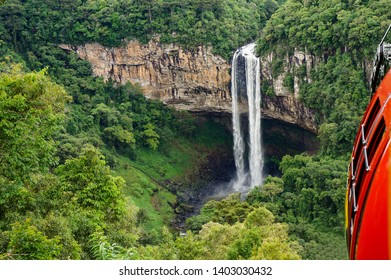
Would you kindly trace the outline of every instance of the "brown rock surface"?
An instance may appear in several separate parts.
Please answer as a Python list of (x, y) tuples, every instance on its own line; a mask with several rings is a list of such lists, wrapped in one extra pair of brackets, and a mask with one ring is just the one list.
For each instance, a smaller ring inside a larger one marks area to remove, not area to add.
[(87, 44), (79, 46), (60, 45), (64, 49), (72, 49), (83, 59), (91, 63), (94, 75), (101, 77), (105, 80), (112, 79), (117, 82), (122, 83), (130, 82), (140, 84), (144, 91), (145, 97), (159, 99), (167, 104), (171, 104), (178, 109), (200, 112), (208, 111), (227, 112), (231, 110), (229, 89), (230, 79), (230, 65), (220, 57), (212, 55), (209, 49), (199, 47), (193, 51), (186, 51), (172, 44), (163, 46), (157, 40), (151, 40), (148, 45), (142, 45), (136, 41), (131, 41), (123, 48), (107, 48), (97, 44)]

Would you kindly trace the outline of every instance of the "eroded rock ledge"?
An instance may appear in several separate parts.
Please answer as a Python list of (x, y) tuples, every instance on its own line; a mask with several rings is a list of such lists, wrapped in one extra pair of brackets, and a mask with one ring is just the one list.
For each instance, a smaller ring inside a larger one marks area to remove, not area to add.
[[(122, 84), (129, 82), (140, 84), (146, 97), (154, 99), (159, 99), (164, 103), (177, 109), (200, 113), (231, 113), (230, 76), (230, 64), (221, 57), (213, 55), (209, 48), (200, 47), (192, 51), (185, 50), (173, 44), (163, 45), (157, 40), (151, 40), (147, 45), (143, 45), (136, 41), (129, 41), (126, 46), (117, 48), (108, 48), (95, 43), (78, 46), (60, 45), (62, 49), (76, 52), (80, 58), (90, 62), (94, 75), (101, 77), (106, 81), (110, 79)], [(297, 99), (297, 93), (288, 94), (281, 86), (281, 77), (273, 78), (270, 71), (272, 57), (264, 58), (262, 69), (262, 76), (267, 79), (271, 79), (276, 96), (262, 96), (263, 117), (280, 120), (297, 125), (312, 132), (316, 132), (316, 128), (314, 114), (300, 102)], [(309, 63), (300, 53), (298, 58), (292, 58), (297, 63)], [(244, 103), (241, 109), (244, 113), (247, 107)]]

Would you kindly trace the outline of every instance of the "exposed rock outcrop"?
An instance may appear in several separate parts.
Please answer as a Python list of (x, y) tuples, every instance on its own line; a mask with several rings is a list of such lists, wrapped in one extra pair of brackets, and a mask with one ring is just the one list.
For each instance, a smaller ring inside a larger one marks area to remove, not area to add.
[[(320, 62), (318, 58), (306, 51), (294, 50), (293, 54), (285, 56), (285, 60), (276, 59), (273, 52), (261, 58), (261, 78), (262, 82), (267, 84), (271, 87), (272, 95), (262, 95), (262, 104), (263, 114), (270, 118), (280, 120), (297, 125), (313, 132), (317, 132), (317, 129), (314, 112), (306, 107), (299, 99), (300, 82), (311, 82), (310, 71)], [(275, 61), (282, 64), (279, 73), (274, 73), (273, 70)], [(289, 74), (292, 83), (290, 89), (285, 82)]]
[[(63, 49), (75, 51), (79, 57), (90, 62), (94, 75), (99, 76), (106, 80), (111, 79), (119, 83), (131, 82), (140, 84), (144, 93), (148, 98), (159, 99), (163, 102), (180, 110), (202, 113), (231, 113), (230, 76), (230, 64), (219, 56), (214, 56), (209, 48), (200, 47), (192, 51), (185, 50), (173, 44), (163, 45), (156, 39), (150, 41), (147, 45), (143, 45), (136, 41), (129, 41), (126, 46), (117, 48), (109, 48), (96, 44), (87, 44), (79, 46), (61, 45)], [(262, 79), (269, 82), (272, 86), (275, 94), (271, 96), (263, 95), (262, 100), (263, 117), (276, 119), (297, 125), (312, 132), (316, 132), (315, 115), (298, 100), (298, 81), (296, 76), (293, 94), (284, 85), (285, 75), (294, 68), (303, 65), (310, 69), (314, 63), (314, 57), (301, 52), (295, 52), (294, 56), (288, 57), (282, 74), (274, 77), (272, 72), (273, 54), (262, 58)], [(243, 104), (241, 109), (244, 113), (247, 109), (247, 105)]]
[(161, 45), (158, 40), (151, 40), (148, 45), (143, 45), (136, 41), (131, 41), (123, 48), (107, 48), (97, 44), (87, 44), (80, 46), (61, 45), (62, 49), (73, 49), (82, 59), (87, 60), (91, 63), (94, 75), (102, 77), (106, 80), (111, 79), (120, 83), (132, 82), (140, 84), (145, 95), (149, 98), (157, 99), (178, 109), (200, 112), (230, 112), (230, 96), (229, 92), (230, 74), (230, 65), (220, 57), (212, 55), (209, 49), (200, 47), (193, 51), (187, 51), (173, 44)]

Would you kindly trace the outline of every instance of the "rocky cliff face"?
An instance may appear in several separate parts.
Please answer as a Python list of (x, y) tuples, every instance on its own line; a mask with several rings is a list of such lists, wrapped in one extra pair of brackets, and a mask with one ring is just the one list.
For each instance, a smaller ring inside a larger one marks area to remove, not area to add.
[(230, 104), (229, 84), (230, 80), (230, 65), (220, 57), (212, 55), (210, 50), (201, 47), (193, 51), (186, 51), (172, 44), (162, 46), (158, 40), (151, 40), (148, 45), (142, 45), (136, 41), (131, 41), (123, 48), (106, 48), (98, 44), (88, 44), (81, 46), (70, 46), (62, 45), (61, 48), (74, 50), (82, 59), (87, 60), (91, 63), (94, 75), (102, 77), (106, 80), (111, 79), (120, 83), (132, 82), (140, 84), (144, 93), (148, 98), (159, 99), (165, 103), (180, 109), (198, 112), (230, 112)]
[[(159, 99), (163, 102), (178, 109), (202, 113), (231, 113), (230, 76), (230, 64), (220, 57), (213, 55), (209, 48), (200, 47), (192, 51), (187, 51), (173, 44), (163, 45), (157, 40), (152, 40), (147, 45), (143, 45), (136, 41), (129, 42), (126, 46), (119, 48), (107, 48), (97, 44), (87, 44), (80, 46), (60, 45), (61, 48), (76, 52), (80, 58), (87, 60), (91, 63), (94, 75), (102, 77), (106, 80), (111, 79), (119, 83), (131, 82), (140, 84), (147, 98)], [(271, 84), (275, 95), (271, 96), (263, 95), (262, 99), (263, 117), (277, 119), (294, 124), (316, 133), (316, 127), (313, 113), (298, 101), (298, 82), (295, 77), (294, 93), (290, 93), (288, 89), (283, 85), (284, 73), (275, 78), (272, 72), (273, 54), (262, 58), (262, 78)], [(294, 67), (313, 64), (313, 58), (306, 54), (297, 52), (293, 57), (287, 57), (289, 63), (284, 63), (287, 73)], [(246, 112), (247, 105), (243, 104), (241, 111)]]
[(277, 60), (272, 53), (261, 58), (261, 77), (262, 83), (268, 85), (272, 94), (262, 96), (262, 109), (270, 118), (285, 121), (289, 123), (296, 124), (315, 133), (317, 130), (314, 112), (305, 107), (303, 103), (299, 101), (299, 96), (300, 82), (311, 82), (310, 72), (320, 61), (315, 56), (304, 51), (294, 50), (293, 54), (284, 56), (286, 57), (282, 62), (279, 58), (277, 62), (281, 64), (279, 71), (273, 71), (276, 67), (273, 65)]

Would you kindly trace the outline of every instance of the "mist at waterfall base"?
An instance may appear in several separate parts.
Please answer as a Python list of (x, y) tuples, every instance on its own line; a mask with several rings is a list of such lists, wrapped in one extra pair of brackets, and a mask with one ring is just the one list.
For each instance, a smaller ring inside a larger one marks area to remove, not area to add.
[[(228, 183), (223, 183), (214, 186), (215, 193), (212, 196), (216, 198), (223, 197), (232, 192), (239, 192), (245, 195), (255, 186), (260, 186), (263, 182), (263, 170), (264, 162), (262, 148), (261, 133), (262, 129), (261, 124), (261, 103), (260, 80), (260, 61), (255, 55), (255, 44), (253, 43), (238, 49), (233, 56), (231, 78), (232, 112), (233, 143), (233, 150), (236, 170), (233, 179)], [(248, 114), (242, 114), (240, 108), (247, 105)], [(246, 136), (244, 131), (249, 132)], [(244, 125), (248, 129), (243, 129)]]

